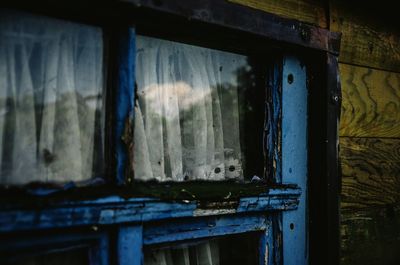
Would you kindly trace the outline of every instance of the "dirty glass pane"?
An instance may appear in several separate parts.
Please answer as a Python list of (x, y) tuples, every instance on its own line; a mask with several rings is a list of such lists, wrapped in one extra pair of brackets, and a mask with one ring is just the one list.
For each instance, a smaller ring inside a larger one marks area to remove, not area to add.
[(252, 233), (247, 234), (235, 235), (226, 237), (194, 242), (187, 242), (183, 244), (167, 246), (153, 246), (144, 249), (144, 265), (229, 265), (238, 264), (254, 265), (258, 264), (258, 245), (259, 235)]
[(265, 87), (259, 88), (258, 71), (265, 77), (266, 69), (256, 65), (250, 57), (242, 55), (138, 35), (137, 40), (136, 73), (137, 95), (135, 104), (134, 153), (134, 160), (133, 164), (135, 179), (142, 180), (176, 181), (201, 180), (251, 179), (254, 175), (263, 177), (263, 147), (262, 143), (264, 119)]
[(37, 256), (24, 258), (22, 257), (11, 257), (12, 261), (6, 261), (5, 264), (8, 265), (89, 265), (88, 249), (82, 248), (83, 249), (78, 249), (60, 252), (51, 253)]
[(103, 43), (102, 30), (96, 27), (8, 10), (0, 10), (0, 184), (24, 184), (30, 182), (58, 182), (87, 180), (100, 174), (103, 154), (102, 126), (103, 94)]

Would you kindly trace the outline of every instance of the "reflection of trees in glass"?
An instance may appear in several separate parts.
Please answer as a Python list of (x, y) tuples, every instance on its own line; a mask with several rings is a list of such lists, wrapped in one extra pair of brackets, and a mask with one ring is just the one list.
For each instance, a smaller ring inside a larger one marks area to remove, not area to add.
[(260, 177), (264, 177), (264, 168), (263, 139), (265, 116), (265, 92), (267, 86), (266, 79), (267, 69), (261, 59), (257, 59), (253, 57), (247, 57), (247, 61), (248, 65), (238, 68), (236, 71), (238, 90), (238, 94), (240, 105), (239, 109), (240, 115), (240, 135), (243, 157), (245, 158), (244, 165), (245, 165), (244, 172), (246, 178), (250, 178), (255, 175)]
[[(2, 126), (3, 132), (1, 142), (2, 151), (1, 174), (4, 178), (8, 177), (12, 178), (18, 164), (29, 162), (13, 154), (17, 146), (23, 140), (29, 147), (25, 152), (25, 157), (29, 156), (32, 163), (30, 170), (35, 177), (41, 175), (54, 175), (53, 181), (64, 180), (63, 178), (86, 178), (100, 175), (102, 171), (103, 146), (102, 131), (101, 95), (84, 96), (77, 92), (73, 91), (61, 95), (51, 102), (43, 102), (42, 98), (28, 94), (18, 99), (9, 97), (0, 99)], [(54, 115), (53, 119), (44, 120), (43, 115), (49, 109)], [(17, 131), (22, 129), (26, 131), (25, 135), (29, 135), (29, 138), (20, 139)], [(73, 152), (76, 159), (65, 159), (66, 152)], [(43, 146), (44, 139), (53, 139), (51, 146)], [(52, 124), (50, 132), (42, 130), (46, 124)], [(75, 139), (79, 138), (79, 142), (71, 142), (71, 138)], [(31, 120), (29, 125), (20, 121)], [(43, 91), (34, 90), (36, 95)], [(47, 179), (39, 179), (44, 182)], [(65, 172), (70, 172), (69, 176)]]

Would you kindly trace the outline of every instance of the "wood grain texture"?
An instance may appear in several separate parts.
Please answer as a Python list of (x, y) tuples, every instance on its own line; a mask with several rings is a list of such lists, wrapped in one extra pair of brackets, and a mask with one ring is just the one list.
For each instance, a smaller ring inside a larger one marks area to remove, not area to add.
[(344, 64), (340, 64), (340, 71), (342, 87), (342, 110), (340, 126), (340, 136), (363, 137), (400, 137), (400, 74), (396, 73), (355, 66)]
[(368, 138), (353, 138), (341, 137), (340, 139), (342, 170), (342, 178), (341, 207), (342, 213), (351, 213), (356, 210), (364, 210), (377, 209), (397, 204), (400, 202), (400, 139)]
[(342, 62), (388, 70), (393, 71), (400, 72), (400, 30), (396, 25), (398, 21), (393, 18), (398, 16), (391, 10), (391, 6), (384, 4), (380, 5), (376, 3), (369, 9), (367, 3), (354, 1), (350, 1), (330, 0), (330, 31), (342, 32), (341, 48), (339, 60)]
[(297, 20), (308, 23), (316, 25), (323, 28), (327, 28), (327, 23), (324, 6), (322, 1), (308, 0), (242, 0), (227, 0), (230, 2), (236, 3), (260, 10), (275, 14), (284, 17)]
[(376, 210), (360, 211), (356, 211), (349, 213), (342, 214), (341, 231), (341, 265), (395, 265), (400, 264), (400, 253), (397, 248), (400, 244), (400, 210), (392, 207), (383, 207)]

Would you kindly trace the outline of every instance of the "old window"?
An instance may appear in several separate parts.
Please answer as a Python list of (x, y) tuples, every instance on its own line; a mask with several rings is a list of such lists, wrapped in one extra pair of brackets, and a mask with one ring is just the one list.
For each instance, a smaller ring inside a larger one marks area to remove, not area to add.
[[(308, 235), (316, 253), (317, 242), (333, 238), (335, 217), (336, 187), (335, 133), (339, 96), (335, 64), (338, 37), (325, 30), (218, 0), (155, 1), (131, 0), (100, 2), (88, 8), (72, 1), (60, 1), (45, 8), (21, 5), (15, 8), (66, 19), (64, 20), (3, 9), (0, 14), (0, 195), (0, 259), (13, 264), (28, 263), (45, 264), (53, 259), (86, 264), (118, 264), (122, 265), (181, 264), (308, 264)], [(66, 185), (52, 189), (54, 183), (76, 182), (91, 183), (91, 179), (104, 175), (105, 185)], [(22, 186), (34, 182), (42, 184)], [(315, 189), (309, 194), (309, 186)]]
[(25, 184), (31, 182), (53, 182), (82, 181), (100, 175), (102, 171), (103, 147), (103, 99), (103, 43), (102, 30), (96, 27), (25, 13), (8, 10), (0, 10), (0, 18), (0, 180), (0, 184)]

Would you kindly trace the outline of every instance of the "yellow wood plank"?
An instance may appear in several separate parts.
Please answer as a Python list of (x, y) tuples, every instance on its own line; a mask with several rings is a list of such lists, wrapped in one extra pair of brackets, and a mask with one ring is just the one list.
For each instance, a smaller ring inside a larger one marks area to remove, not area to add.
[[(392, 21), (372, 14), (374, 13), (366, 7), (364, 7), (362, 2), (352, 3), (352, 1), (346, 1), (330, 0), (330, 31), (342, 32), (341, 47), (339, 59), (340, 62), (372, 67), (391, 71), (400, 72), (400, 33), (398, 25), (393, 25)], [(387, 6), (387, 11), (389, 17), (393, 12), (389, 10), (390, 6)]]
[(340, 265), (367, 265), (399, 264), (400, 254), (398, 248), (400, 244), (400, 209), (392, 206), (381, 207), (381, 208), (368, 211), (354, 211), (350, 213), (341, 214), (341, 260)]
[(342, 112), (340, 126), (340, 136), (373, 137), (400, 137), (400, 74), (396, 73), (343, 64), (339, 64), (339, 68), (341, 78), (343, 99), (342, 104)]
[(341, 265), (367, 265), (396, 264), (400, 259), (400, 253), (398, 249), (400, 242), (400, 210), (399, 206), (400, 198), (400, 139), (374, 138), (352, 138), (344, 137), (340, 139), (342, 168), (341, 221), (340, 229), (341, 235)]
[(342, 170), (342, 182), (341, 205), (342, 213), (351, 213), (357, 210), (366, 210), (377, 209), (391, 205), (398, 205), (400, 201), (400, 139), (372, 138), (358, 138), (340, 137), (340, 151)]
[(318, 27), (327, 28), (327, 23), (323, 1), (309, 0), (227, 0), (230, 2), (236, 3), (260, 10), (275, 14), (284, 17), (293, 19), (320, 26)]

